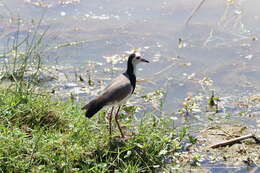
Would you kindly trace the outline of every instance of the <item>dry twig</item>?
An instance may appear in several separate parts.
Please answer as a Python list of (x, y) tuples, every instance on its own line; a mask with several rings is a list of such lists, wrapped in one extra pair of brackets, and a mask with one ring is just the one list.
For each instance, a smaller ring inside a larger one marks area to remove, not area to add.
[(247, 135), (235, 138), (228, 140), (215, 144), (214, 144), (208, 147), (210, 148), (214, 148), (223, 147), (228, 145), (232, 145), (233, 144), (249, 138), (253, 138), (254, 140), (259, 141), (255, 136), (254, 134), (249, 134)]
[(187, 25), (194, 15), (196, 13), (206, 0), (202, 0), (197, 7), (193, 10), (191, 15), (190, 16), (186, 21), (185, 24)]

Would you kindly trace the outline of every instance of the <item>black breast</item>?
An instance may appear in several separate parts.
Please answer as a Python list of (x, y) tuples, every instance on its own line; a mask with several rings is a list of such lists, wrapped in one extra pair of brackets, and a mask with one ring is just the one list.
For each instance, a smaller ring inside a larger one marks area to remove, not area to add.
[(134, 73), (133, 75), (133, 73), (129, 75), (130, 74), (124, 73), (122, 74), (125, 75), (130, 81), (132, 88), (133, 86), (132, 94), (134, 92), (136, 85), (136, 77)]

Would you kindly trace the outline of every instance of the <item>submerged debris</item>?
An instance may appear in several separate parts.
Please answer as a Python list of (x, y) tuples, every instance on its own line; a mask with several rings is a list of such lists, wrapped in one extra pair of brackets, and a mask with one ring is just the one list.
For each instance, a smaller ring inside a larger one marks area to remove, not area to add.
[[(199, 146), (194, 150), (201, 152), (205, 152), (205, 155), (203, 157), (213, 163), (215, 162), (222, 161), (227, 164), (232, 166), (237, 165), (244, 165), (246, 161), (250, 160), (253, 163), (252, 166), (260, 166), (260, 160), (259, 156), (260, 146), (258, 142), (253, 137), (259, 135), (259, 132), (253, 130), (241, 125), (225, 124), (223, 125), (217, 125), (211, 126), (201, 131), (197, 137)], [(227, 140), (231, 141), (230, 145), (222, 145), (223, 147), (218, 148), (219, 144)], [(240, 143), (235, 144), (232, 142), (240, 141)], [(254, 135), (250, 133), (256, 133)], [(246, 140), (240, 140), (244, 138)], [(231, 145), (232, 143), (235, 145)]]

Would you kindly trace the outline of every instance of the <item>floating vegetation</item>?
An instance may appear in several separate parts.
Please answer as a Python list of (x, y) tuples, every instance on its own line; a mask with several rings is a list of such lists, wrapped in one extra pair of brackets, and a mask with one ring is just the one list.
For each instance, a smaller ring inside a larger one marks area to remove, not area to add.
[(220, 98), (214, 95), (214, 91), (212, 91), (212, 95), (211, 96), (208, 100), (208, 107), (209, 109), (207, 110), (213, 110), (217, 113), (219, 111), (219, 107), (218, 104), (219, 106), (218, 102), (220, 102)]
[(201, 112), (201, 110), (199, 102), (200, 102), (202, 98), (200, 96), (196, 96), (194, 97), (190, 95), (186, 97), (182, 103), (182, 105), (183, 107), (178, 110), (179, 114), (183, 115), (187, 115), (186, 116), (191, 114), (195, 112)]
[(204, 90), (205, 90), (213, 85), (213, 80), (208, 77), (204, 77), (204, 78), (198, 81), (198, 82)]
[(106, 62), (111, 64), (114, 65), (120, 63), (121, 63), (127, 59), (128, 58), (123, 56), (116, 54), (112, 56), (103, 56), (103, 57), (106, 61)]
[(180, 37), (178, 43), (178, 48), (185, 48), (187, 46), (187, 42), (186, 44)]
[(59, 5), (63, 5), (78, 4), (80, 3), (80, 0), (60, 0), (57, 2), (52, 2), (35, 0), (24, 0), (25, 3), (30, 4), (37, 7), (44, 8), (52, 8)]
[(89, 42), (91, 41), (88, 40), (83, 40), (79, 41), (75, 41), (67, 43), (59, 44), (61, 45), (54, 46), (54, 49), (57, 49), (66, 47), (71, 46), (75, 46)]
[(163, 97), (165, 96), (166, 92), (163, 90), (160, 89), (156, 90), (152, 92), (146, 94), (142, 96), (141, 97), (147, 102), (152, 104), (153, 108), (157, 109), (158, 110), (159, 110), (159, 106), (161, 105)]
[(65, 5), (72, 4), (79, 4), (81, 0), (59, 0), (59, 2), (58, 0), (59, 4)]
[(29, 0), (25, 0), (25, 3), (27, 3), (37, 7), (44, 8), (49, 8), (53, 7), (53, 5), (46, 2), (41, 1)]

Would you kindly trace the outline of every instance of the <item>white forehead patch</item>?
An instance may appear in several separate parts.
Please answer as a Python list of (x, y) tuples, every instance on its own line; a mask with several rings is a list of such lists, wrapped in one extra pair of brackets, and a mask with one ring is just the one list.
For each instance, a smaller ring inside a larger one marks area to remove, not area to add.
[(137, 52), (135, 53), (136, 57), (140, 57), (141, 56), (140, 52)]

